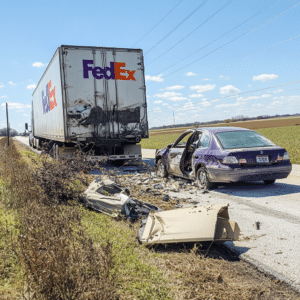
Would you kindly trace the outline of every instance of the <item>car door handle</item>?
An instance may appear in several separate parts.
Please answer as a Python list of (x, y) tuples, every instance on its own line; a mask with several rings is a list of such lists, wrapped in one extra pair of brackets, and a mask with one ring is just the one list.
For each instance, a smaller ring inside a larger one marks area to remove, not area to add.
[(197, 159), (200, 157), (198, 156), (193, 157), (196, 159)]

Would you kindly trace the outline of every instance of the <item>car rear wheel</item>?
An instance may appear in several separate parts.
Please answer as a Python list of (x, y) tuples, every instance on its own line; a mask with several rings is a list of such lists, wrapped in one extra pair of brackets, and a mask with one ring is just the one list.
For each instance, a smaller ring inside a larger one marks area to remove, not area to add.
[(275, 182), (275, 180), (264, 180), (264, 183), (268, 185), (270, 184), (274, 184)]
[(209, 181), (208, 175), (206, 169), (204, 167), (200, 167), (197, 172), (196, 182), (199, 188), (208, 190), (213, 188), (214, 186), (214, 184), (213, 183)]
[(164, 178), (168, 177), (168, 173), (165, 166), (160, 158), (157, 163), (157, 167), (156, 172), (157, 175)]

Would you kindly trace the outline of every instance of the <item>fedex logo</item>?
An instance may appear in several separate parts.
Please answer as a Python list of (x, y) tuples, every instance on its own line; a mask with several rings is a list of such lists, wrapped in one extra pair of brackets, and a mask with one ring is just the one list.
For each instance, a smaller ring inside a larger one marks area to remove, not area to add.
[(103, 68), (99, 67), (93, 67), (94, 61), (92, 60), (83, 60), (83, 77), (88, 79), (89, 77), (90, 72), (91, 72), (94, 78), (99, 79), (106, 78), (104, 79), (125, 80), (129, 80), (136, 81), (135, 77), (134, 76), (135, 70), (129, 70), (125, 69), (126, 67), (126, 63), (124, 62), (110, 62), (110, 66), (108, 67)]
[(42, 97), (43, 113), (44, 114), (48, 113), (50, 110), (54, 109), (55, 105), (56, 107), (57, 105), (55, 94), (55, 86), (51, 91), (51, 85), (52, 87), (51, 80), (50, 80), (46, 86), (46, 92), (45, 94), (43, 89), (42, 93)]

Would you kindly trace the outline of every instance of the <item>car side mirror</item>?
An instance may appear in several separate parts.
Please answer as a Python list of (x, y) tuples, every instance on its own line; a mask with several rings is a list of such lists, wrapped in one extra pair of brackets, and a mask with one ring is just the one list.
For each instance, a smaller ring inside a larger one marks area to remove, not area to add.
[(28, 123), (25, 123), (25, 130), (28, 130)]

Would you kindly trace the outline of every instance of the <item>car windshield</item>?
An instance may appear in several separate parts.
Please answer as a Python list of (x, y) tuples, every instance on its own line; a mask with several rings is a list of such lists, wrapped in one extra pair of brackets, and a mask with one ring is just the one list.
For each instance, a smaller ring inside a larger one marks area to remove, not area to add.
[(274, 146), (274, 143), (273, 143), (269, 140), (256, 132), (252, 131), (234, 131), (230, 132), (221, 132), (216, 134), (216, 135), (224, 149), (250, 148), (257, 147), (263, 147)]

